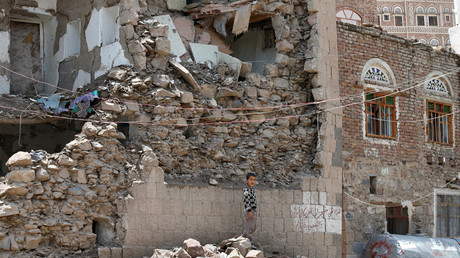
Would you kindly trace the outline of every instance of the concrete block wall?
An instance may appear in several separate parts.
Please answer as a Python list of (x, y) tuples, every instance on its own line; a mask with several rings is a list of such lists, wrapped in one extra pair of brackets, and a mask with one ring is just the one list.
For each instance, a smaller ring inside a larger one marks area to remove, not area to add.
[[(242, 184), (241, 188), (224, 188), (208, 186), (176, 185), (164, 184), (162, 168), (157, 167), (152, 170), (149, 178), (144, 182), (136, 181), (131, 188), (131, 195), (126, 199), (125, 210), (123, 217), (126, 233), (123, 249), (123, 257), (139, 257), (152, 255), (154, 248), (168, 248), (176, 246), (182, 246), (185, 239), (194, 238), (204, 244), (219, 244), (221, 241), (241, 234), (244, 226), (243, 221)], [(330, 195), (326, 193), (326, 182), (321, 179), (304, 179), (304, 190), (256, 189), (259, 207), (257, 230), (254, 236), (256, 243), (261, 246), (266, 253), (276, 252), (293, 257), (300, 255), (312, 257), (336, 257), (340, 253), (341, 235), (341, 207), (337, 204), (336, 195)]]

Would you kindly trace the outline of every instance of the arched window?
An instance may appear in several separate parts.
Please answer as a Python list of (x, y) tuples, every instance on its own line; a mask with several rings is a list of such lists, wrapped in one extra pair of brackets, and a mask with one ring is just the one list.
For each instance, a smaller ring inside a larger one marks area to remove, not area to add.
[(403, 12), (402, 8), (398, 6), (394, 7), (394, 13), (398, 14), (402, 14)]
[(431, 39), (430, 41), (430, 45), (437, 46), (441, 45), (440, 44), (440, 41), (439, 40), (434, 38), (435, 39)]
[(422, 38), (421, 38), (417, 41), (424, 44), (428, 43), (427, 42), (426, 39)]
[(437, 14), (438, 12), (436, 8), (434, 7), (429, 7), (428, 9), (428, 13), (431, 14)]
[(374, 82), (386, 84), (389, 84), (389, 80), (388, 77), (381, 68), (375, 67), (370, 67), (366, 72), (364, 76), (364, 80), (368, 82)]
[(444, 13), (450, 13), (451, 12), (449, 8), (447, 7), (444, 9)]
[(386, 13), (390, 13), (390, 8), (388, 6), (384, 6), (383, 8), (383, 12)]
[(443, 81), (440, 80), (436, 78), (433, 78), (427, 83), (426, 88), (427, 90), (444, 93), (448, 93), (447, 88)]
[(393, 94), (392, 94), (395, 82), (395, 77), (387, 63), (380, 59), (375, 58), (368, 61), (363, 68), (361, 76), (361, 80), (365, 88), (364, 98), (365, 102), (364, 107), (365, 135), (373, 138), (396, 139), (397, 133), (396, 127), (397, 127), (396, 119), (397, 97)]
[(336, 13), (336, 19), (339, 21), (356, 25), (361, 25), (362, 23), (362, 19), (360, 15), (352, 10), (348, 9), (342, 9)]
[(454, 139), (453, 128), (453, 119), (454, 107), (451, 102), (451, 89), (450, 82), (446, 75), (438, 71), (434, 71), (427, 75), (425, 82), (424, 88), (427, 94), (426, 99), (427, 121), (426, 123), (427, 141), (440, 144), (452, 144)]
[(425, 13), (424, 8), (420, 6), (416, 8), (416, 12), (417, 14), (421, 14)]

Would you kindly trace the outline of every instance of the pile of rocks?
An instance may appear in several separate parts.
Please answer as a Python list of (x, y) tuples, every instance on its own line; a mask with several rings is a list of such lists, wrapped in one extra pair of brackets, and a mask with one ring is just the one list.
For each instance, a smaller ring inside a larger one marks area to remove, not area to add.
[[(46, 255), (58, 252), (58, 255), (77, 254), (94, 247), (96, 242), (105, 245), (122, 245), (125, 233), (121, 219), (129, 186), (136, 180), (144, 180), (143, 175), (148, 172), (152, 165), (158, 164), (155, 154), (147, 147), (135, 152), (127, 152), (118, 140), (126, 137), (117, 130), (117, 124), (113, 123), (96, 124), (86, 123), (83, 127), (82, 132), (59, 153), (49, 154), (42, 152), (19, 152), (12, 156), (6, 164), (10, 171), (6, 176), (6, 181), (0, 183), (0, 251), (6, 254), (21, 250), (36, 250), (35, 254)], [(45, 249), (51, 246), (61, 246), (59, 250)]]
[(184, 241), (183, 247), (172, 250), (159, 249), (155, 249), (153, 254), (150, 258), (165, 258), (169, 257), (188, 258), (202, 257), (219, 258), (263, 258), (264, 256), (263, 252), (259, 250), (251, 250), (251, 243), (247, 238), (239, 237), (225, 240), (218, 247), (211, 244), (207, 244), (202, 246), (199, 241), (190, 238)]

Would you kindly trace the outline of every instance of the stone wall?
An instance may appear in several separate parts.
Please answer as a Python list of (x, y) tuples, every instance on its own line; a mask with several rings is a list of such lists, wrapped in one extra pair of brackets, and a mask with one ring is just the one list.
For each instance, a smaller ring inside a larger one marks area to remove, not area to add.
[[(363, 246), (372, 236), (385, 230), (386, 216), (385, 205), (396, 205), (401, 204), (409, 209), (409, 234), (423, 233), (433, 235), (435, 219), (433, 212), (434, 204), (433, 195), (434, 189), (443, 187), (458, 175), (458, 141), (460, 134), (458, 117), (453, 115), (454, 141), (453, 145), (432, 143), (427, 141), (426, 116), (426, 101), (431, 100), (451, 104), (455, 113), (459, 104), (457, 98), (459, 90), (458, 56), (444, 51), (435, 51), (430, 47), (416, 44), (373, 28), (359, 27), (338, 23), (339, 66), (341, 86), (340, 91), (345, 106), (343, 121), (344, 126), (343, 135), (344, 209), (347, 250), (348, 254), (359, 254)], [(387, 63), (393, 72), (396, 79), (396, 87), (389, 92), (400, 92), (395, 95), (397, 106), (397, 138), (393, 140), (382, 139), (366, 136), (363, 104), (364, 90), (370, 90), (361, 79), (364, 66), (371, 58), (378, 58)], [(439, 71), (450, 83), (449, 96), (427, 91), (424, 83), (433, 71)], [(376, 180), (375, 194), (370, 194), (371, 176)], [(364, 204), (350, 197), (351, 196), (369, 204)]]

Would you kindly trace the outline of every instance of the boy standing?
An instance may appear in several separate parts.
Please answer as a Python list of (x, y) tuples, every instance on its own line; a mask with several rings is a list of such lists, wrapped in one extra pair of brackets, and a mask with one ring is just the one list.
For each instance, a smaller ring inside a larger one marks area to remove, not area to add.
[(244, 211), (246, 222), (246, 228), (242, 235), (244, 237), (248, 238), (250, 241), (253, 249), (257, 249), (254, 244), (252, 234), (256, 231), (257, 209), (257, 201), (255, 192), (253, 188), (256, 182), (256, 174), (250, 171), (246, 176), (246, 180), (247, 186), (243, 189)]

